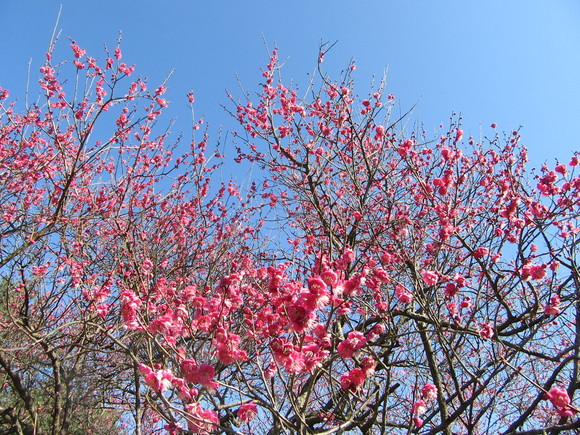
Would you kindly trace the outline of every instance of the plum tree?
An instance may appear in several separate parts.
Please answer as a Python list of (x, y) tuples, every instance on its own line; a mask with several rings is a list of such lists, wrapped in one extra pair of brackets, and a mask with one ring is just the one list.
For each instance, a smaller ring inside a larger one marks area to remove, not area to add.
[(407, 130), (395, 110), (395, 98), (378, 85), (366, 98), (357, 96), (348, 67), (337, 81), (328, 78), (321, 69), (304, 97), (284, 83), (276, 49), (265, 69), (258, 94), (232, 98), (231, 114), (241, 126), (234, 134), (237, 164), (257, 166), (258, 174), (245, 191), (230, 181), (221, 182), (216, 171), (223, 157), (202, 131), (177, 158), (174, 153), (186, 147), (159, 123), (167, 84), (151, 88), (123, 61), (119, 46), (100, 63), (72, 41), (74, 81), (61, 81), (49, 50), (40, 81), (43, 103), (19, 110), (0, 89), (0, 262), (2, 282), (0, 373), (4, 380), (0, 414), (3, 431), (64, 433), (114, 430), (141, 433), (321, 433), (563, 433), (580, 427), (574, 398), (579, 385), (579, 280), (577, 256), (580, 181), (577, 156), (534, 175), (526, 172), (527, 155), (518, 130), (502, 135), (493, 124), (485, 138), (465, 137), (459, 116), (437, 134)]

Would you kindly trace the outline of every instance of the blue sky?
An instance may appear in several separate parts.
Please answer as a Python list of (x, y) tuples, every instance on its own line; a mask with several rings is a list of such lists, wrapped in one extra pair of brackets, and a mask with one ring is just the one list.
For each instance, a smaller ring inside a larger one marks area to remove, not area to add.
[(193, 88), (196, 95), (196, 116), (203, 115), (211, 127), (210, 134), (216, 138), (219, 125), (234, 129), (232, 121), (219, 105), (228, 104), (225, 89), (239, 96), (237, 76), (247, 91), (256, 90), (261, 78), (259, 69), (268, 62), (264, 40), (271, 46), (278, 44), (282, 58), (289, 58), (283, 75), (304, 84), (315, 67), (319, 43), (339, 41), (325, 60), (325, 68), (334, 77), (353, 57), (357, 64), (355, 78), (360, 95), (368, 89), (373, 76), (380, 78), (387, 67), (388, 92), (395, 94), (403, 110), (420, 101), (412, 119), (422, 121), (426, 130), (432, 131), (441, 123), (446, 123), (454, 110), (464, 117), (464, 131), (476, 137), (492, 133), (488, 126), (495, 121), (500, 130), (510, 131), (522, 126), (523, 142), (530, 149), (531, 163), (536, 167), (544, 161), (568, 160), (573, 151), (580, 149), (577, 128), (580, 124), (580, 2), (573, 0), (490, 0), (484, 1), (462, 0), (258, 1), (216, 1), (178, 0), (168, 1), (0, 0), (0, 86), (10, 89), (12, 96), (24, 96), (28, 63), (31, 58), (33, 77), (41, 65), (59, 9), (62, 3), (60, 52), (64, 58), (70, 56), (67, 37), (73, 38), (94, 57), (102, 56), (103, 43), (114, 46), (119, 30), (123, 35), (123, 60), (135, 65), (138, 73), (148, 77), (152, 85), (162, 81), (171, 70), (176, 69), (169, 82), (169, 99), (175, 102), (168, 113), (178, 121), (172, 130), (188, 132), (190, 125), (184, 95)]

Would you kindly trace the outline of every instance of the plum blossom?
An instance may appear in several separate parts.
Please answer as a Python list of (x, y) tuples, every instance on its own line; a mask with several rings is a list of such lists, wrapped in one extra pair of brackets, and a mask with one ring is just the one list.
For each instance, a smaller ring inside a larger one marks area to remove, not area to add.
[(320, 276), (320, 277), (326, 284), (331, 286), (335, 284), (336, 283), (338, 278), (336, 273), (330, 269), (326, 269)]
[(251, 402), (241, 405), (237, 412), (237, 417), (243, 422), (249, 422), (255, 418), (258, 412), (256, 404), (252, 400)]
[(426, 285), (431, 286), (436, 285), (439, 280), (439, 276), (437, 272), (433, 271), (425, 270), (427, 271), (423, 271), (422, 275), (423, 281), (424, 281)]
[(361, 332), (357, 331), (353, 331), (348, 334), (347, 339), (343, 341), (338, 345), (337, 349), (339, 354), (344, 358), (350, 358), (360, 349), (366, 345), (367, 340)]
[(189, 359), (181, 361), (181, 368), (184, 374), (185, 381), (200, 384), (207, 388), (214, 389), (218, 389), (218, 384), (213, 379), (215, 375), (215, 370), (213, 366), (203, 363), (198, 365), (195, 360)]
[(549, 303), (545, 305), (544, 310), (544, 314), (549, 315), (557, 315), (561, 313), (561, 310), (559, 306), (560, 302), (560, 298), (557, 294), (553, 296), (552, 297)]
[(574, 415), (579, 411), (571, 405), (571, 400), (566, 390), (562, 388), (557, 387), (553, 387), (545, 394), (545, 398), (549, 400), (553, 404), (556, 409), (557, 414), (561, 417), (569, 417)]
[(399, 300), (402, 304), (408, 304), (412, 302), (413, 298), (413, 296), (404, 286), (400, 285), (396, 285), (395, 288), (396, 295)]
[(477, 259), (480, 259), (488, 255), (489, 253), (489, 249), (485, 247), (477, 247), (473, 252), (473, 257)]
[(309, 298), (306, 296), (290, 306), (287, 310), (287, 315), (293, 330), (297, 332), (301, 332), (314, 326), (316, 322), (316, 315), (314, 311), (316, 307), (316, 300), (313, 298)]
[(368, 376), (372, 376), (375, 370), (376, 364), (376, 362), (374, 358), (370, 356), (365, 356), (361, 362), (361, 366), (367, 377)]
[(173, 375), (169, 369), (163, 369), (156, 372), (149, 367), (143, 364), (139, 364), (139, 370), (144, 377), (146, 384), (155, 391), (159, 393), (166, 391), (172, 385)]
[(424, 422), (420, 417), (414, 417), (413, 420), (414, 425), (418, 428), (421, 428), (423, 426)]
[(464, 309), (469, 309), (473, 306), (471, 301), (471, 297), (467, 296), (460, 304), (460, 307)]
[(197, 403), (193, 403), (185, 406), (185, 410), (189, 415), (186, 417), (188, 422), (188, 430), (196, 434), (209, 434), (214, 432), (219, 422), (218, 414), (212, 410), (207, 410), (203, 408)]
[(479, 332), (480, 337), (487, 339), (491, 339), (493, 337), (494, 333), (493, 328), (490, 324), (489, 322), (484, 322), (486, 323), (481, 324), (481, 328)]
[(566, 390), (562, 388), (556, 387), (552, 387), (546, 394), (546, 398), (557, 408), (563, 408), (567, 406), (572, 402)]
[(354, 368), (349, 372), (345, 374), (341, 377), (341, 388), (345, 390), (355, 391), (359, 390), (357, 389), (364, 384), (366, 378), (366, 374), (362, 369), (358, 368)]
[(448, 282), (445, 287), (445, 291), (444, 289), (445, 295), (449, 298), (451, 298), (457, 294), (459, 290), (456, 284), (452, 282)]
[(214, 341), (217, 351), (217, 356), (223, 364), (230, 364), (239, 361), (245, 361), (248, 357), (247, 353), (243, 350), (239, 349), (241, 339), (239, 335), (228, 332), (221, 327), (216, 333)]
[(522, 267), (521, 273), (523, 281), (528, 281), (531, 279), (535, 280), (539, 280), (545, 278), (547, 274), (546, 269), (546, 264), (541, 265), (535, 264), (527, 264)]
[(426, 403), (422, 400), (418, 400), (413, 403), (412, 408), (412, 413), (417, 416), (423, 415), (425, 413), (426, 409)]
[(437, 388), (434, 384), (428, 383), (421, 389), (422, 397), (425, 400), (433, 400), (437, 398), (438, 392)]

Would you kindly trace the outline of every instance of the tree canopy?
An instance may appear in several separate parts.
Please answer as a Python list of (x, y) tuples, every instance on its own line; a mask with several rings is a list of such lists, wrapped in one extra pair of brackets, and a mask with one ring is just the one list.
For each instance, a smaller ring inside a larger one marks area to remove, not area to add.
[[(123, 59), (120, 45), (97, 60), (72, 41), (71, 63), (54, 61), (50, 50), (40, 73), (40, 98), (22, 107), (0, 88), (0, 377), (0, 433), (249, 433), (253, 434), (410, 433), (563, 433), (580, 427), (574, 398), (579, 386), (579, 278), (577, 256), (580, 181), (577, 156), (535, 174), (526, 172), (526, 151), (518, 131), (501, 133), (492, 124), (480, 138), (465, 137), (459, 115), (437, 134), (409, 129), (394, 97), (379, 84), (366, 97), (357, 95), (348, 66), (337, 80), (327, 77), (321, 67), (326, 48), (321, 49), (318, 73), (306, 91), (286, 82), (274, 49), (256, 94), (233, 96), (227, 109), (240, 125), (225, 148), (214, 145), (201, 120), (193, 120), (191, 139), (171, 134), (171, 123), (163, 118), (167, 83), (151, 86)], [(222, 162), (229, 158), (253, 176), (239, 183), (221, 178)], [(193, 93), (183, 97), (193, 107)]]

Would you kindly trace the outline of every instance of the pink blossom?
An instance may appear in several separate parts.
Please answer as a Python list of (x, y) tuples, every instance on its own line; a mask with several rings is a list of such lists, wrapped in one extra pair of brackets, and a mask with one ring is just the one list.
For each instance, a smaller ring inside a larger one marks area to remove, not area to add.
[(341, 377), (341, 389), (355, 391), (364, 384), (366, 378), (366, 374), (362, 369), (358, 368), (353, 368), (349, 373), (345, 374)]
[(459, 274), (457, 274), (454, 276), (454, 280), (456, 284), (459, 288), (465, 287), (467, 283), (467, 281), (465, 277)]
[(545, 278), (547, 274), (546, 269), (546, 265), (528, 264), (523, 266), (521, 272), (523, 281), (528, 281), (530, 278), (534, 280), (539, 280)]
[(326, 284), (331, 286), (335, 284), (336, 283), (338, 278), (336, 273), (330, 269), (326, 269), (320, 276), (320, 277)]
[(559, 306), (560, 302), (560, 298), (559, 295), (553, 295), (549, 303), (545, 305), (544, 309), (544, 313), (547, 315), (556, 315), (560, 314), (561, 311)]
[(473, 252), (473, 254), (474, 258), (479, 259), (480, 259), (488, 255), (489, 253), (489, 249), (485, 247), (477, 247)]
[(222, 327), (216, 334), (214, 341), (217, 351), (217, 356), (222, 363), (229, 364), (239, 361), (245, 361), (248, 357), (247, 353), (239, 348), (241, 339), (239, 335), (227, 332)]
[(456, 284), (450, 282), (446, 284), (445, 289), (445, 295), (450, 298), (454, 296), (458, 293), (459, 289), (457, 288)]
[(467, 296), (461, 303), (460, 306), (461, 308), (468, 309), (472, 307), (471, 298)]
[(146, 384), (155, 391), (160, 393), (165, 391), (171, 386), (173, 378), (174, 378), (170, 370), (166, 369), (159, 370), (155, 372), (149, 367), (140, 363), (139, 368), (141, 373), (144, 377)]
[(253, 420), (256, 416), (258, 411), (256, 405), (253, 401), (248, 403), (241, 405), (237, 412), (237, 417), (243, 422), (249, 422)]
[(426, 285), (431, 286), (436, 285), (439, 279), (439, 276), (437, 272), (427, 270), (422, 273), (423, 282), (424, 281)]
[(407, 304), (411, 303), (413, 299), (413, 295), (404, 287), (401, 285), (396, 285), (395, 288), (396, 295), (399, 300), (402, 304)]
[(305, 305), (307, 295), (302, 300), (290, 306), (287, 310), (287, 315), (293, 330), (297, 332), (301, 332), (314, 326), (316, 319), (316, 315), (313, 311), (316, 307), (316, 298), (309, 298), (313, 301), (307, 308)]
[(73, 50), (75, 58), (77, 58), (77, 59), (82, 57), (86, 54), (86, 50), (84, 49), (82, 49), (77, 45), (73, 43), (72, 45), (71, 43), (71, 49)]
[(354, 353), (366, 345), (367, 340), (361, 332), (357, 331), (353, 331), (348, 334), (348, 338), (340, 343), (337, 348), (339, 354), (344, 358), (348, 358), (353, 357)]
[(365, 356), (361, 362), (361, 366), (367, 376), (371, 376), (374, 372), (376, 366), (376, 362), (374, 358), (370, 356)]
[(110, 307), (110, 305), (108, 304), (99, 304), (97, 307), (97, 314), (103, 319), (105, 319), (109, 311)]
[(576, 414), (577, 413), (576, 409), (573, 408), (569, 406), (562, 408), (558, 408), (556, 409), (557, 413), (560, 417), (570, 417)]
[(317, 295), (327, 291), (327, 284), (322, 279), (318, 277), (316, 277), (308, 279), (308, 289), (313, 293)]
[(567, 174), (567, 169), (566, 165), (562, 164), (559, 164), (554, 168), (556, 172), (561, 174), (562, 175), (566, 176)]
[(196, 434), (209, 434), (214, 432), (219, 423), (219, 419), (217, 413), (212, 410), (207, 410), (203, 408), (197, 403), (193, 403), (185, 406), (185, 411), (189, 414), (187, 417), (189, 431)]
[(563, 408), (568, 406), (571, 402), (570, 398), (566, 390), (558, 387), (552, 387), (546, 394), (546, 398), (557, 408)]
[(437, 398), (438, 392), (437, 388), (434, 384), (428, 383), (421, 389), (422, 396), (424, 400), (433, 400)]
[(141, 267), (142, 272), (146, 274), (150, 272), (153, 268), (153, 264), (150, 259), (146, 258), (142, 263), (142, 269)]
[(218, 389), (218, 385), (213, 379), (215, 375), (215, 370), (213, 366), (203, 363), (199, 365), (194, 360), (186, 359), (181, 362), (181, 368), (184, 374), (185, 381), (200, 384), (207, 388)]
[(423, 400), (419, 400), (415, 402), (414, 402), (412, 406), (412, 413), (417, 416), (423, 415), (425, 413), (426, 409), (426, 404)]
[(493, 337), (494, 333), (493, 328), (488, 322), (481, 324), (481, 328), (479, 332), (480, 337), (487, 339), (491, 339)]
[(398, 153), (403, 157), (406, 157), (411, 149), (415, 143), (411, 140), (407, 139), (401, 145), (398, 149)]

